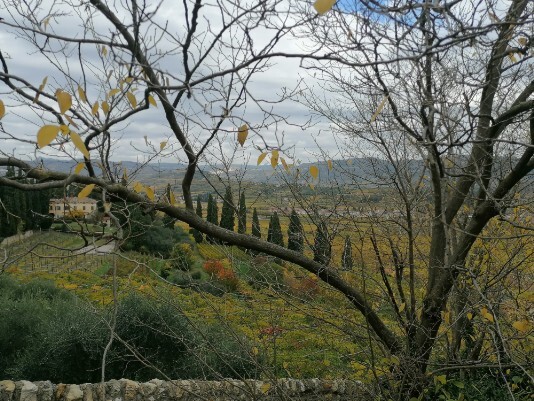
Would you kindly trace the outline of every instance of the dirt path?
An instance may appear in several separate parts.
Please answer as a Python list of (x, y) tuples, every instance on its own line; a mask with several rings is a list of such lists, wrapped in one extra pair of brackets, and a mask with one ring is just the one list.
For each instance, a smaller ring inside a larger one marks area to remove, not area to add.
[(112, 241), (112, 242), (99, 246), (90, 245), (81, 249), (76, 253), (81, 254), (86, 254), (90, 255), (101, 254), (108, 254), (114, 251), (115, 247), (115, 241)]

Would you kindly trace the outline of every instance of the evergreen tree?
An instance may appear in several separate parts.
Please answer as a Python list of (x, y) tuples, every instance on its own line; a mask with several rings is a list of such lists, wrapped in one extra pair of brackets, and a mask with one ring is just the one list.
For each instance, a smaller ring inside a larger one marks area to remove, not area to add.
[[(217, 225), (218, 223), (218, 209), (217, 204), (215, 200), (211, 194), (210, 193), (208, 198), (207, 213), (207, 218), (206, 216), (207, 221), (213, 224)], [(208, 236), (206, 236), (207, 241), (211, 243), (215, 243), (216, 242), (212, 237)]]
[(352, 270), (353, 266), (352, 251), (352, 247), (350, 237), (351, 236), (347, 236), (345, 239), (343, 251), (341, 261), (342, 269), (345, 270)]
[(329, 264), (331, 257), (331, 245), (326, 224), (322, 221), (317, 228), (314, 244), (313, 250), (314, 254), (314, 258), (313, 260), (326, 266)]
[(223, 199), (223, 203), (221, 217), (219, 226), (233, 232), (235, 223), (235, 212), (232, 192), (230, 186), (226, 187), (225, 195)]
[(304, 248), (304, 236), (303, 227), (301, 223), (298, 215), (294, 209), (293, 209), (290, 216), (290, 220), (288, 230), (288, 249), (293, 250), (297, 252), (302, 253)]
[(283, 236), (278, 215), (276, 211), (271, 217), (269, 224), (267, 241), (277, 245), (284, 246)]
[(252, 235), (258, 238), (261, 238), (261, 229), (257, 212), (256, 208), (253, 209), (252, 226)]
[[(198, 243), (202, 243), (204, 238), (202, 233), (196, 229), (192, 228), (190, 232), (193, 236), (197, 244)], [(201, 219), (203, 216), (202, 205), (200, 201), (200, 197), (197, 197), (196, 209), (196, 213)]]
[(246, 232), (246, 227), (247, 219), (246, 215), (247, 211), (245, 200), (245, 195), (244, 190), (241, 194), (239, 202), (238, 217), (238, 233), (243, 234), (247, 233)]
[(218, 208), (215, 200), (211, 194), (209, 194), (207, 208), (207, 218), (206, 216), (207, 221), (214, 224), (218, 224)]

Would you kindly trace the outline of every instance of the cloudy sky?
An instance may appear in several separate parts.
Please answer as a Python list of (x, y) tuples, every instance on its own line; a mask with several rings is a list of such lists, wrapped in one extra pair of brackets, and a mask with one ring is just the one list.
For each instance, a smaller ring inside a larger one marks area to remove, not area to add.
[[(23, 33), (12, 25), (20, 24), (35, 30), (41, 30), (65, 37), (79, 38), (83, 36), (105, 40), (110, 37), (111, 25), (101, 17), (95, 16), (89, 23), (84, 7), (74, 8), (66, 2), (44, 0), (33, 17), (40, 25), (25, 22), (16, 9), (5, 4), (1, 14), (5, 23), (0, 23), (0, 47), (8, 65), (10, 73), (26, 80), (35, 87), (39, 86), (44, 78), (48, 76), (46, 90), (52, 95), (58, 88), (76, 94), (76, 85), (86, 79), (89, 105), (78, 103), (75, 98), (73, 107), (91, 118), (91, 104), (105, 99), (106, 92), (118, 86), (121, 74), (126, 74), (126, 68), (117, 66), (125, 54), (113, 53), (108, 49), (106, 55), (102, 55), (102, 48), (95, 44), (84, 44), (81, 48), (84, 70), (80, 67), (77, 44), (69, 44), (65, 46), (55, 39), (46, 40), (38, 34), (35, 42), (57, 52), (43, 54)], [(314, 84), (312, 76), (306, 71), (299, 68), (299, 59), (277, 58), (271, 60), (247, 82), (246, 102), (242, 100), (221, 126), (221, 132), (206, 152), (213, 161), (231, 157), (236, 146), (236, 130), (241, 124), (246, 123), (252, 128), (244, 150), (238, 149), (234, 162), (239, 163), (249, 158), (254, 163), (265, 145), (273, 147), (281, 146), (289, 160), (314, 161), (319, 160), (321, 151), (336, 157), (338, 145), (330, 133), (328, 122), (312, 116), (304, 106), (290, 99), (280, 101), (283, 94)], [(179, 144), (172, 137), (160, 106), (142, 112), (115, 126), (110, 132), (113, 143), (112, 158), (116, 160), (139, 160), (154, 156), (154, 150), (159, 151), (161, 142), (167, 142), (163, 152), (155, 158), (169, 162), (185, 160)], [(51, 146), (38, 150), (33, 142), (40, 126), (57, 123), (52, 116), (15, 98), (4, 84), (0, 88), (0, 97), (6, 105), (6, 114), (2, 120), (4, 132), (0, 133), (0, 151), (29, 159), (66, 155), (81, 161), (81, 154), (68, 145), (61, 147)], [(172, 41), (185, 41), (186, 25), (182, 3), (174, 0), (162, 1), (153, 20), (156, 24), (145, 24), (141, 32), (154, 47), (148, 50), (151, 58), (171, 85), (179, 85), (184, 73), (182, 50)], [(208, 81), (193, 88), (189, 99), (184, 97), (179, 106), (178, 118), (194, 146), (199, 149), (209, 135), (223, 109), (224, 101), (222, 95), (231, 83), (234, 88), (231, 100), (235, 99), (247, 75), (242, 73)], [(193, 80), (231, 67), (234, 60), (242, 60), (250, 56), (238, 48), (245, 43), (242, 29), (229, 29), (223, 36), (224, 44), (217, 43), (204, 62), (193, 76)], [(199, 22), (189, 54), (190, 59), (195, 60), (203, 53), (229, 17), (238, 12), (235, 8), (224, 10), (206, 0), (199, 14)], [(275, 29), (255, 28), (246, 17), (242, 22), (248, 24), (251, 47), (258, 53), (274, 37)], [(272, 51), (294, 53), (308, 51), (311, 44), (304, 40), (286, 37)], [(283, 1), (276, 6), (281, 10), (280, 18), (273, 20), (273, 24), (292, 23), (292, 16), (284, 13)], [(130, 109), (124, 98), (115, 109), (116, 117)], [(115, 13), (127, 25), (131, 19), (124, 9), (117, 8)], [(148, 2), (147, 12), (154, 12), (156, 2)], [(51, 100), (45, 101), (59, 111), (58, 104)], [(139, 102), (143, 96), (141, 91), (136, 94)], [(163, 34), (161, 28), (167, 24), (167, 32)], [(86, 133), (81, 126), (79, 132), (83, 137)], [(153, 39), (163, 35), (159, 43)], [(18, 0), (3, 2), (19, 4)], [(104, 76), (111, 72), (109, 81)]]

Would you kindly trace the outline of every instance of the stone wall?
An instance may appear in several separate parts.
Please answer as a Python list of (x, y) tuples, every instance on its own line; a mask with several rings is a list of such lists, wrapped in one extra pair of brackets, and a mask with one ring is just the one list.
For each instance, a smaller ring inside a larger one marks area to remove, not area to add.
[(0, 401), (185, 401), (234, 401), (238, 400), (249, 401), (264, 401), (287, 400), (314, 401), (326, 400), (349, 401), (371, 401), (373, 397), (360, 382), (344, 380), (325, 380), (311, 379), (305, 380), (281, 379), (274, 383), (266, 381), (249, 380), (241, 381), (236, 380), (214, 381), (183, 380), (171, 381), (154, 380), (144, 383), (140, 383), (125, 379), (108, 381), (104, 385), (98, 384), (53, 384), (48, 381), (35, 382), (25, 381), (12, 381), (8, 380), (0, 381)]

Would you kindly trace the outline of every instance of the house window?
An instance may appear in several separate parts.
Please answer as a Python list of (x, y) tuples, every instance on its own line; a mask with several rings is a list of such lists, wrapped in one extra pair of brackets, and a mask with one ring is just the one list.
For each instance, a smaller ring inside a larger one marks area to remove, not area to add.
[(94, 206), (91, 206), (91, 210), (94, 210)]
[(86, 206), (84, 206), (81, 208), (85, 211), (86, 210)]

